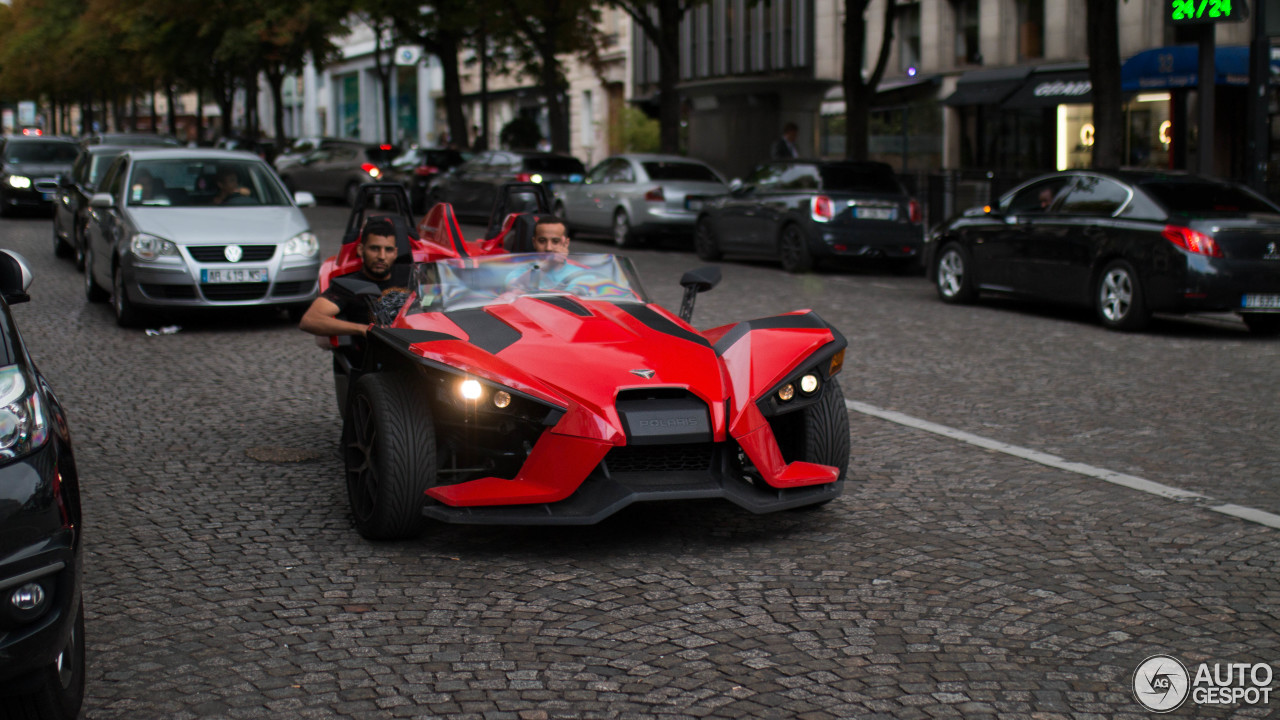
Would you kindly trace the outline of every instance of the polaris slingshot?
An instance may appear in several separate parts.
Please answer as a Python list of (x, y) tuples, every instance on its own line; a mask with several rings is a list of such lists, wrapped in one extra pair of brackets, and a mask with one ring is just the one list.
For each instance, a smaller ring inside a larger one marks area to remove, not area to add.
[[(702, 268), (685, 274), (685, 300), (678, 316), (651, 302), (627, 258), (605, 254), (559, 256), (526, 252), (532, 231), (529, 213), (505, 214), (500, 197), (494, 236), (475, 242), (463, 239), (450, 205), (438, 203), (412, 231), (403, 189), (367, 184), (348, 225), (347, 244), (322, 267), (322, 286), (332, 282), (369, 301), (377, 319), (359, 348), (334, 344), (337, 399), (344, 421), (342, 447), (349, 498), (357, 530), (368, 539), (414, 538), (431, 522), (527, 525), (596, 523), (634, 502), (722, 498), (757, 513), (821, 504), (841, 494), (850, 448), (848, 417), (837, 376), (844, 360), (846, 338), (814, 313), (804, 310), (697, 331), (689, 323), (695, 294), (718, 282), (719, 268)], [(389, 215), (398, 228), (399, 262), (412, 263), (411, 282), (390, 305), (373, 284), (342, 276), (360, 267), (354, 248), (370, 197), (382, 193), (377, 204), (401, 206)]]

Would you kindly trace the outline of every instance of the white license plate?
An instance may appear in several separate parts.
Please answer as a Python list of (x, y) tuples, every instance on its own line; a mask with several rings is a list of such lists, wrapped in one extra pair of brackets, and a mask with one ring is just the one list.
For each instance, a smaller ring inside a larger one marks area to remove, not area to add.
[(268, 269), (262, 268), (232, 268), (230, 269), (201, 269), (201, 282), (208, 284), (269, 282)]
[(689, 210), (698, 211), (702, 209), (704, 204), (704, 200), (700, 198), (690, 198), (686, 200), (686, 208)]
[(1257, 308), (1280, 309), (1280, 294), (1247, 294), (1243, 296), (1242, 307), (1247, 308)]
[(854, 207), (854, 217), (860, 219), (889, 220), (896, 220), (897, 208)]

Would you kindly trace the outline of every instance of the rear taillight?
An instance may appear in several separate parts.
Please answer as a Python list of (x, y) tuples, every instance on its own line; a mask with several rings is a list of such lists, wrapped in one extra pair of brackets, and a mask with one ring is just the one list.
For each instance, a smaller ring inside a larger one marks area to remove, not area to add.
[(378, 178), (381, 174), (380, 169), (376, 165), (369, 163), (365, 163), (361, 165), (362, 172), (363, 171), (374, 178)]
[(1209, 236), (1189, 228), (1178, 226), (1170, 225), (1163, 228), (1163, 237), (1175, 245), (1191, 253), (1214, 257), (1224, 257), (1216, 242)]
[(920, 224), (923, 218), (922, 213), (922, 206), (916, 199), (912, 198), (909, 202), (909, 219), (912, 224)]
[(652, 202), (662, 202), (666, 200), (662, 186), (658, 186), (647, 191), (644, 196), (644, 200)]
[(515, 180), (518, 182), (530, 182), (532, 177), (533, 176), (529, 173), (522, 172), (515, 175)]
[(832, 201), (828, 196), (822, 195), (811, 198), (810, 214), (813, 220), (821, 222), (829, 222), (834, 216), (834, 210)]
[(415, 175), (420, 176), (429, 176), (438, 173), (439, 169), (434, 166), (417, 166), (414, 170)]
[(383, 144), (379, 146), (379, 149), (383, 151), (389, 151), (393, 149), (393, 146), (388, 144)]

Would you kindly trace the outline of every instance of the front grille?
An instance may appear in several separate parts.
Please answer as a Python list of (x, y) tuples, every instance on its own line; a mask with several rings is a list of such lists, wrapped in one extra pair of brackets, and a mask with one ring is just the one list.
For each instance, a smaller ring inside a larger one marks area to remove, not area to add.
[(214, 284), (201, 284), (201, 290), (207, 300), (212, 301), (245, 301), (262, 299), (266, 294), (268, 287), (268, 283), (236, 283)]
[[(188, 246), (188, 250), (195, 261), (205, 263), (223, 263), (228, 262), (225, 255), (225, 245), (209, 246)], [(277, 245), (242, 245), (243, 257), (239, 262), (261, 262), (271, 259), (276, 251)]]
[(315, 286), (315, 282), (311, 281), (292, 281), (290, 282), (281, 282), (276, 284), (272, 292), (272, 296), (288, 296), (306, 294), (310, 292)]
[(693, 444), (634, 446), (615, 447), (608, 452), (604, 461), (609, 473), (650, 472), (675, 472), (706, 471), (710, 470), (714, 455), (714, 444), (708, 443)]
[(195, 286), (189, 285), (159, 284), (144, 284), (139, 285), (142, 292), (149, 297), (156, 299), (179, 300), (196, 300)]

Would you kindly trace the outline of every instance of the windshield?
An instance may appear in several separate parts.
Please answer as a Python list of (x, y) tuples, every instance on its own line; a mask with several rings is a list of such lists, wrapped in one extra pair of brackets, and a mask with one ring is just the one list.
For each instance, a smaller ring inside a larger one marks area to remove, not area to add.
[(587, 254), (559, 255), (552, 253), (521, 253), (462, 259), (452, 259), (415, 265), (412, 288), (417, 292), (417, 298), (406, 314), (449, 311), (508, 303), (522, 297), (570, 295), (585, 299), (613, 302), (648, 302), (630, 260), (606, 254)]
[(10, 142), (5, 149), (5, 161), (12, 163), (73, 163), (80, 149), (76, 144), (62, 141), (34, 141), (32, 142)]
[(1178, 214), (1223, 213), (1276, 213), (1280, 210), (1263, 199), (1235, 186), (1214, 182), (1172, 180), (1142, 183), (1141, 187), (1167, 208)]
[(292, 203), (267, 165), (259, 160), (178, 159), (137, 160), (132, 169), (128, 186), (127, 201), (130, 206), (209, 207), (287, 206)]

